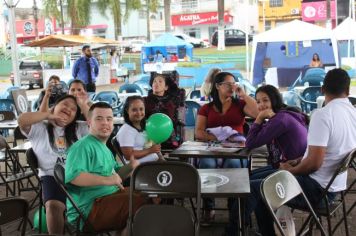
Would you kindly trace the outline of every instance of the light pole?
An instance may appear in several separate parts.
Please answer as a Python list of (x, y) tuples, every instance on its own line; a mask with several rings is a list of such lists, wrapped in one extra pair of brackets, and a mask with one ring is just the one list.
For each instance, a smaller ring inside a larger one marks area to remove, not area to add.
[(16, 86), (20, 86), (19, 70), (18, 63), (17, 45), (16, 30), (15, 11), (15, 7), (17, 6), (13, 4), (13, 0), (4, 1), (9, 11), (9, 31), (10, 35), (11, 51), (11, 57), (13, 70), (14, 80), (14, 85)]
[(265, 31), (265, 24), (266, 26), (265, 22), (266, 24), (265, 19), (265, 2), (270, 0), (259, 0), (259, 2), (262, 2), (262, 10), (263, 24), (263, 31)]

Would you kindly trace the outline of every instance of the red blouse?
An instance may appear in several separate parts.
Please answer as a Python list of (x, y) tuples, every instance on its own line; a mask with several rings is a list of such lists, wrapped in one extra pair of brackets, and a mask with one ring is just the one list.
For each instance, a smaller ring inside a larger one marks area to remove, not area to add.
[(205, 128), (212, 128), (222, 126), (229, 126), (240, 133), (243, 133), (243, 126), (245, 122), (245, 116), (243, 110), (244, 106), (246, 105), (245, 101), (241, 100), (240, 99), (237, 103), (233, 102), (230, 107), (226, 112), (225, 114), (218, 113), (213, 107), (213, 103), (206, 104), (201, 107), (198, 112), (198, 115), (206, 116), (207, 120), (207, 127)]

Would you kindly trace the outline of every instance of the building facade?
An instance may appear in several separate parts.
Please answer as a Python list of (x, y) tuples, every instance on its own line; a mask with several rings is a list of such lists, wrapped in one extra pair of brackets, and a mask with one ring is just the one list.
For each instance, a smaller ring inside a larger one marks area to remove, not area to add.
[[(218, 8), (216, 0), (172, 0), (171, 7), (171, 20), (172, 28), (175, 33), (184, 33), (193, 37), (199, 38), (210, 41), (212, 34), (217, 30), (218, 24)], [(255, 30), (257, 26), (257, 4), (256, 0), (225, 0), (224, 3), (224, 20), (225, 26), (240, 29), (246, 31)]]

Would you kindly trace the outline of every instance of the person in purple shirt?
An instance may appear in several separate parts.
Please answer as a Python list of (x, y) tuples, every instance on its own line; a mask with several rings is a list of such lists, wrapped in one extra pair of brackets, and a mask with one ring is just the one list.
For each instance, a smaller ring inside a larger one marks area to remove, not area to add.
[(266, 145), (269, 153), (267, 166), (252, 171), (251, 174), (250, 179), (262, 179), (280, 168), (278, 163), (296, 159), (303, 155), (307, 147), (307, 127), (309, 119), (305, 114), (300, 112), (298, 108), (288, 106), (284, 104), (280, 93), (273, 85), (266, 85), (257, 89), (256, 94), (256, 99), (259, 113), (255, 121), (250, 128), (246, 141), (246, 147), (251, 149)]
[(97, 60), (93, 57), (92, 58), (92, 53), (89, 45), (84, 45), (82, 49), (83, 56), (78, 59), (75, 63), (73, 67), (72, 74), (73, 78), (81, 80), (85, 84), (87, 92), (95, 92), (96, 88), (95, 82), (99, 72), (99, 65)]

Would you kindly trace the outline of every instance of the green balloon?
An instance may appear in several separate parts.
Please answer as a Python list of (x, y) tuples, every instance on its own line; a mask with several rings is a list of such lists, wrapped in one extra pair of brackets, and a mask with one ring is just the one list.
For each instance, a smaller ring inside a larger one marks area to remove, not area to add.
[[(41, 231), (44, 232), (48, 232), (46, 220), (46, 217), (44, 207), (41, 207), (41, 213), (42, 211), (41, 220)], [(34, 215), (34, 228), (37, 230), (39, 230), (39, 210), (37, 210)]]
[(148, 119), (146, 123), (146, 131), (148, 139), (152, 140), (155, 144), (159, 144), (166, 141), (171, 135), (173, 130), (173, 125), (172, 121), (169, 116), (166, 115), (162, 113), (156, 113), (151, 115)]

